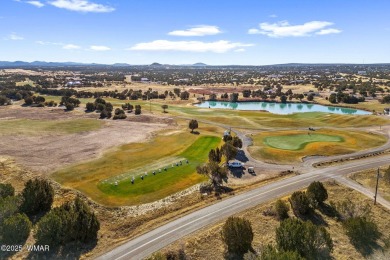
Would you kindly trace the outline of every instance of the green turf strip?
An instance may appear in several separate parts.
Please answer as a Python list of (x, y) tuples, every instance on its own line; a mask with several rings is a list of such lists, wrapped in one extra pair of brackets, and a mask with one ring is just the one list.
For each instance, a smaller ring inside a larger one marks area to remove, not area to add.
[[(117, 185), (114, 184), (115, 177), (103, 181), (98, 184), (98, 188), (103, 192), (109, 195), (120, 196), (136, 196), (150, 194), (160, 190), (176, 186), (175, 183), (189, 177), (196, 172), (196, 166), (206, 161), (209, 150), (216, 147), (220, 142), (220, 138), (212, 136), (204, 136), (196, 140), (193, 144), (180, 154), (178, 156), (177, 163), (181, 159), (183, 164), (176, 167), (176, 163), (172, 168), (172, 163), (165, 165), (161, 165), (161, 169), (167, 168), (167, 171), (162, 170), (161, 174), (157, 168), (152, 170), (154, 163), (149, 167), (146, 165), (143, 170), (149, 168), (148, 176), (141, 180), (140, 174), (134, 175), (130, 174), (125, 177), (118, 178)], [(135, 181), (133, 185), (131, 182), (131, 178), (135, 175)], [(156, 170), (156, 175), (151, 174)], [(188, 165), (185, 160), (189, 161)]]
[(342, 137), (338, 136), (309, 133), (307, 134), (302, 134), (292, 135), (272, 136), (264, 138), (264, 143), (269, 146), (274, 148), (286, 150), (300, 150), (304, 149), (307, 144), (315, 142), (343, 142), (344, 140)]

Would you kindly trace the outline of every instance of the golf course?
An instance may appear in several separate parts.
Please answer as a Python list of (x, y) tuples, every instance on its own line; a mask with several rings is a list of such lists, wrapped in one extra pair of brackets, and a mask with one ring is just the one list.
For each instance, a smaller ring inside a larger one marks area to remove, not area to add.
[(146, 142), (126, 144), (121, 146), (117, 149), (108, 152), (99, 158), (88, 162), (70, 166), (53, 174), (55, 180), (67, 186), (78, 189), (100, 203), (111, 206), (128, 205), (136, 205), (155, 201), (190, 187), (195, 184), (204, 181), (205, 177), (196, 173), (196, 166), (207, 161), (208, 151), (218, 146), (222, 141), (215, 127), (204, 127), (199, 135), (193, 134), (186, 130), (178, 131), (162, 131), (156, 136)]
[(377, 134), (360, 131), (346, 131), (330, 129), (320, 129), (315, 131), (293, 130), (267, 132), (263, 132), (252, 136), (254, 144), (249, 149), (250, 153), (257, 159), (272, 163), (290, 163), (299, 162), (305, 156), (317, 155), (326, 156), (346, 154), (383, 145), (386, 141), (385, 137)]

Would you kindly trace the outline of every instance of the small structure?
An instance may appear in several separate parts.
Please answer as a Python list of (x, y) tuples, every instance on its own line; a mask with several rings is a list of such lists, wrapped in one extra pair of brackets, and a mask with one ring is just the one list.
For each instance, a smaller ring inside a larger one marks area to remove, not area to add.
[(234, 162), (229, 162), (228, 165), (228, 167), (233, 168), (242, 168), (243, 166), (243, 164), (241, 162), (237, 161), (232, 161)]
[(223, 137), (228, 136), (232, 135), (231, 134), (230, 130), (225, 130), (223, 136)]
[(248, 167), (248, 173), (255, 173), (254, 167)]
[(384, 114), (386, 115), (390, 115), (390, 108), (384, 108)]

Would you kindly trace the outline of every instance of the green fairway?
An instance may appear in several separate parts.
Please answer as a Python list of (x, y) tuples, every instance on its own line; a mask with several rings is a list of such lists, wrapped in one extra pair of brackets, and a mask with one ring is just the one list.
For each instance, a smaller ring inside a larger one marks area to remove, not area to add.
[(249, 151), (254, 158), (272, 163), (289, 163), (301, 161), (302, 157), (314, 155), (328, 156), (352, 153), (358, 151), (375, 147), (385, 144), (387, 140), (385, 136), (362, 131), (346, 131), (331, 129), (318, 129), (314, 132), (309, 132), (302, 130), (292, 130), (274, 131), (262, 132), (253, 136), (253, 146), (249, 146)]
[(342, 137), (338, 136), (327, 135), (321, 134), (314, 134), (308, 133), (310, 134), (303, 134), (279, 136), (271, 136), (264, 139), (264, 143), (274, 148), (286, 150), (300, 150), (304, 148), (307, 144), (317, 142), (343, 142), (344, 140)]
[[(220, 134), (223, 130), (208, 126), (203, 126), (200, 130), (200, 135), (191, 134), (187, 131), (172, 132), (171, 130), (163, 131), (147, 142), (132, 143), (121, 146), (106, 153), (97, 159), (70, 166), (57, 172), (53, 173), (52, 177), (63, 185), (80, 190), (97, 202), (110, 206), (134, 205), (151, 202), (161, 199), (205, 180), (204, 176), (196, 173), (196, 166), (207, 161), (209, 150), (218, 146), (222, 142)], [(140, 176), (145, 174), (146, 171), (148, 175), (142, 181)], [(134, 175), (135, 183), (131, 185), (131, 180)], [(183, 165), (175, 166), (181, 160)], [(154, 170), (156, 174), (152, 175)]]
[[(98, 188), (108, 195), (121, 196), (129, 196), (133, 202), (143, 203), (152, 201), (156, 198), (165, 197), (173, 192), (172, 187), (178, 191), (186, 187), (181, 187), (180, 183), (186, 183), (191, 182), (199, 177), (196, 172), (196, 166), (207, 160), (208, 151), (218, 145), (221, 139), (214, 136), (205, 136), (198, 139), (184, 151), (177, 156), (166, 159), (161, 162), (153, 163), (146, 165), (141, 168), (133, 169), (123, 175), (110, 178), (102, 181), (98, 184)], [(134, 175), (135, 179), (134, 184), (131, 183), (131, 179)], [(144, 175), (143, 181), (140, 175)], [(151, 173), (155, 171), (155, 176)], [(147, 171), (148, 176), (144, 176)], [(165, 172), (164, 168), (168, 169)]]

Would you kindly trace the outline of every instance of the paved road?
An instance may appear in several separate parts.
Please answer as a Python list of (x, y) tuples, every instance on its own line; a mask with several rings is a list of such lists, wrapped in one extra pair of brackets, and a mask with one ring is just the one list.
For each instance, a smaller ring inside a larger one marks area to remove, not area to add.
[[(189, 214), (166, 224), (139, 237), (128, 242), (101, 256), (97, 259), (141, 259), (185, 236), (208, 225), (224, 219), (232, 215), (253, 207), (257, 205), (277, 198), (301, 189), (305, 187), (314, 181), (321, 181), (331, 178), (338, 178), (349, 173), (377, 167), (384, 165), (388, 165), (390, 160), (390, 155), (375, 157), (367, 159), (352, 161), (345, 164), (319, 169), (313, 169), (311, 172), (275, 182), (270, 184), (229, 198), (210, 206)], [(378, 200), (378, 203), (387, 202)]]

